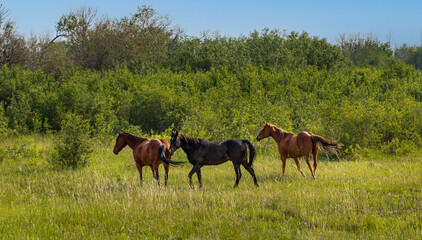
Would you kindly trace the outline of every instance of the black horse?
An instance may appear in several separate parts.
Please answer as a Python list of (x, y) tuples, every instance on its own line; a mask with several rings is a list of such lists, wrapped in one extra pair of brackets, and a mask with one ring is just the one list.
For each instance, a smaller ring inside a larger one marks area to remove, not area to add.
[[(240, 165), (242, 164), (252, 176), (255, 185), (258, 186), (258, 184), (252, 165), (256, 150), (250, 141), (244, 140), (229, 140), (222, 142), (210, 142), (202, 138), (191, 138), (177, 133), (172, 133), (169, 150), (171, 155), (180, 147), (182, 148), (187, 155), (188, 160), (193, 166), (192, 170), (190, 171), (188, 175), (190, 182), (190, 187), (193, 188), (192, 175), (196, 173), (199, 181), (200, 187), (202, 187), (201, 172), (201, 167), (205, 165), (218, 165), (230, 160), (233, 162), (234, 167), (236, 174), (236, 181), (234, 187), (238, 185), (241, 175)], [(246, 144), (248, 145), (250, 153), (249, 154), (249, 164), (247, 161), (247, 156), (248, 150)]]

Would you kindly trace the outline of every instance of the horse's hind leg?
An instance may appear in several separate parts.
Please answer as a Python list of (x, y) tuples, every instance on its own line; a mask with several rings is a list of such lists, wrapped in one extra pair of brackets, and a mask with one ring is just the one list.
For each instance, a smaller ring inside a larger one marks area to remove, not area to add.
[(297, 166), (298, 170), (302, 175), (304, 178), (305, 176), (302, 170), (301, 169), (299, 161), (299, 158), (295, 157), (297, 158), (294, 158), (294, 160)]
[(238, 163), (234, 163), (233, 161), (234, 169), (236, 174), (236, 178), (234, 187), (237, 187), (240, 180), (242, 173), (241, 175), (240, 164)]
[(165, 186), (167, 186), (168, 176), (169, 169), (169, 165), (163, 164), (165, 172), (165, 177), (164, 175), (165, 179)]
[[(192, 175), (199, 170), (201, 166), (198, 164), (196, 164), (191, 170), (188, 175), (189, 179), (189, 183), (191, 188), (193, 188)], [(199, 173), (199, 176), (197, 173), (198, 179), (200, 182), (200, 187), (202, 187), (201, 177), (201, 173)]]
[(309, 155), (305, 155), (305, 160), (311, 172), (313, 178), (315, 179), (315, 177), (312, 167), (310, 163)]
[(158, 186), (162, 186), (160, 184), (159, 172), (158, 171), (158, 166), (151, 166), (151, 169), (153, 173), (153, 175), (156, 180), (158, 184)]
[(316, 173), (317, 163), (317, 153), (316, 151), (313, 155), (313, 159), (314, 173), (314, 177), (316, 177)]
[(138, 170), (141, 184), (142, 187), (143, 184), (143, 178), (142, 171), (143, 165), (136, 163), (136, 166)]
[(242, 163), (242, 164), (248, 172), (252, 175), (254, 183), (257, 186), (259, 186), (253, 169), (250, 165), (246, 163)]

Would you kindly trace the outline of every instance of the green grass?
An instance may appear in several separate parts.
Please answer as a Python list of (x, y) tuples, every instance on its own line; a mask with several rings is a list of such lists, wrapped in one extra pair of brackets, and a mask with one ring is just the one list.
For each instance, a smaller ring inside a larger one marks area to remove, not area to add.
[[(317, 179), (313, 181), (305, 162), (301, 160), (302, 167), (307, 177), (303, 178), (297, 170), (293, 160), (288, 160), (285, 177), (281, 176), (281, 163), (275, 154), (258, 154), (254, 167), (260, 186), (256, 188), (247, 170), (242, 169), (242, 178), (238, 188), (233, 189), (235, 174), (231, 163), (202, 168), (203, 189), (198, 189), (198, 181), (194, 175), (195, 189), (190, 189), (187, 177), (191, 164), (170, 169), (168, 187), (158, 187), (149, 168), (144, 167), (144, 185), (140, 186), (138, 174), (129, 149), (125, 149), (116, 157), (112, 152), (112, 145), (96, 146), (90, 166), (75, 170), (61, 170), (49, 165), (46, 157), (52, 145), (52, 139), (37, 136), (8, 139), (0, 145), (2, 156), (0, 160), (0, 239), (276, 239), (422, 239), (422, 154), (418, 153), (414, 156), (381, 158), (377, 157), (354, 161), (325, 161), (322, 154), (317, 171)], [(174, 160), (186, 161), (185, 153), (177, 150)], [(163, 177), (163, 167), (159, 172)]]

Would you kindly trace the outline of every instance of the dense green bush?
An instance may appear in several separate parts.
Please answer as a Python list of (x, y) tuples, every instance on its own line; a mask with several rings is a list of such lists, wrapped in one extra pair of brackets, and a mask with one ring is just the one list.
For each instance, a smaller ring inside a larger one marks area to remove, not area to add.
[(74, 168), (82, 167), (89, 163), (89, 158), (92, 151), (92, 143), (89, 137), (89, 126), (87, 121), (82, 119), (81, 117), (75, 114), (67, 114), (62, 122), (62, 128), (60, 132), (57, 136), (57, 139), (51, 157), (50, 162), (55, 165)]
[(330, 44), (324, 39), (320, 39), (317, 37), (311, 37), (305, 32), (301, 34), (294, 32), (288, 33), (275, 30), (263, 29), (261, 33), (256, 30), (250, 33), (248, 37), (231, 38), (217, 35), (213, 37), (206, 36), (202, 39), (189, 37), (178, 42), (174, 45), (172, 51), (169, 51), (167, 62), (163, 65), (174, 71), (208, 71), (212, 69), (216, 69), (220, 70), (227, 69), (232, 72), (241, 73), (243, 68), (247, 66), (263, 67), (266, 71), (275, 68), (286, 67), (293, 69), (308, 66), (314, 66), (331, 69), (344, 65), (345, 61), (341, 51), (339, 47)]
[(328, 138), (338, 140), (345, 144), (346, 148), (357, 146), (379, 149), (388, 153), (408, 152), (421, 147), (422, 139), (422, 123), (419, 119), (422, 114), (422, 72), (404, 64), (394, 64), (383, 68), (356, 68), (328, 69), (308, 66), (292, 70), (287, 67), (269, 70), (259, 67), (247, 66), (234, 73), (227, 69), (177, 73), (167, 70), (160, 70), (141, 75), (132, 73), (130, 69), (124, 67), (109, 71), (96, 72), (75, 70), (65, 74), (57, 80), (41, 72), (34, 73), (14, 68), (4, 68), (0, 74), (1, 94), (0, 102), (3, 102), (3, 112), (1, 120), (4, 132), (15, 132), (19, 133), (57, 131), (63, 131), (62, 122), (70, 112), (77, 114), (92, 137), (104, 141), (117, 129), (125, 130), (137, 126), (145, 133), (163, 133), (174, 127), (188, 135), (202, 137), (212, 140), (222, 140), (230, 138), (240, 138), (253, 139), (266, 120), (288, 131), (298, 132), (303, 130), (310, 131)]

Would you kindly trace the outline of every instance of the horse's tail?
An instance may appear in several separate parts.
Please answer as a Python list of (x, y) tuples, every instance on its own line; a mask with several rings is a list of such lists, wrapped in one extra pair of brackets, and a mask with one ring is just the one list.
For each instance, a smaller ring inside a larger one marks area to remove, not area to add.
[(177, 165), (185, 163), (183, 162), (173, 161), (167, 158), (165, 153), (166, 153), (167, 148), (166, 145), (162, 144), (161, 144), (158, 149), (158, 153), (161, 160), (164, 164)]
[(253, 145), (250, 141), (246, 140), (242, 140), (242, 142), (248, 145), (249, 149), (249, 160), (248, 165), (251, 166), (252, 166), (254, 158), (256, 154), (256, 151)]
[[(338, 151), (338, 150), (342, 148), (343, 144), (335, 141), (329, 141), (320, 136), (311, 134), (311, 138), (313, 145), (313, 154), (316, 149), (317, 149), (317, 145), (321, 146), (322, 148), (331, 152), (335, 154), (339, 160)], [(338, 149), (335, 149), (336, 148)]]
[(311, 140), (312, 138), (313, 143), (319, 143), (325, 148), (331, 146), (336, 147), (340, 149), (340, 148), (344, 145), (335, 141), (329, 141), (320, 136), (316, 135), (311, 135)]

